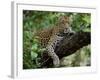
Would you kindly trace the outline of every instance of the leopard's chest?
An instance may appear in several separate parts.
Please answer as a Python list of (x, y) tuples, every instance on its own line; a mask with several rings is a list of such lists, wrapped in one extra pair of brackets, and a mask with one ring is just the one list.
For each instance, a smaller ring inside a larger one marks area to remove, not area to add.
[(64, 39), (63, 38), (62, 36), (55, 35), (51, 37), (48, 43), (48, 45), (50, 45), (55, 49), (56, 46), (59, 46), (60, 42)]

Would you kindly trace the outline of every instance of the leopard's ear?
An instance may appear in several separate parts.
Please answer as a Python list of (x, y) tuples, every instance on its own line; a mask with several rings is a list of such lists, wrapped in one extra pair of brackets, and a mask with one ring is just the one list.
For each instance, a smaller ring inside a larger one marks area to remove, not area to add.
[(70, 18), (68, 17), (69, 16), (63, 15), (59, 17), (58, 20), (66, 19)]

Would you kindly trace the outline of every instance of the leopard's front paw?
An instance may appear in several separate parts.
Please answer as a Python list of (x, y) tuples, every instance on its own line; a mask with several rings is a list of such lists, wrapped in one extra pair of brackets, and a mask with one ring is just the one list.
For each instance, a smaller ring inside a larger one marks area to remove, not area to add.
[(60, 65), (60, 61), (57, 55), (53, 60), (53, 63), (54, 67), (59, 67)]

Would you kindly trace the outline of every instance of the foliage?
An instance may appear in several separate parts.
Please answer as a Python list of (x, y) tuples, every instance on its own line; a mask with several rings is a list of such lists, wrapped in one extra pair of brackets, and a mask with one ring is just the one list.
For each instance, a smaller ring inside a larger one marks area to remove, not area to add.
[[(37, 11), (23, 10), (23, 68), (26, 69), (30, 69), (41, 68), (41, 66), (43, 62), (41, 62), (41, 59), (43, 51), (45, 51), (45, 48), (42, 48), (39, 43), (39, 41), (35, 38), (38, 37), (33, 35), (39, 30), (45, 28), (52, 27), (56, 24), (58, 19), (60, 16), (65, 15), (70, 16), (72, 21), (71, 20), (71, 25), (74, 30), (77, 31), (81, 30), (82, 31), (86, 31), (84, 32), (89, 31), (90, 33), (91, 20), (90, 22), (91, 18), (91, 15), (88, 13), (71, 13), (59, 12), (55, 12), (41, 11)], [(88, 49), (87, 47), (84, 49), (82, 49), (83, 53), (85, 53), (89, 55), (90, 58), (90, 46)], [(76, 56), (75, 58), (77, 59), (82, 58), (77, 56), (78, 55), (75, 55)], [(77, 65), (73, 63), (72, 65), (74, 66), (78, 66)], [(79, 53), (81, 52), (77, 52), (77, 54)], [(81, 56), (81, 54), (79, 55)], [(80, 60), (76, 60), (78, 61)], [(86, 55), (85, 56), (86, 58)]]

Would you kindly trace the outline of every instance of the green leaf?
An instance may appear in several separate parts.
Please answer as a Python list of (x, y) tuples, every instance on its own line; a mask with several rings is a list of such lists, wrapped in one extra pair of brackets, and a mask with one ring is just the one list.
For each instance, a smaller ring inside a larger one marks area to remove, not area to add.
[(45, 48), (41, 48), (43, 49), (39, 49), (38, 52), (43, 52), (47, 49)]
[(37, 58), (38, 54), (35, 52), (31, 51), (31, 59), (33, 60)]
[(31, 50), (37, 50), (38, 48), (38, 44), (34, 44), (33, 46), (32, 44)]
[(90, 17), (91, 16), (86, 16), (82, 19), (85, 21), (89, 24), (91, 22)]
[(38, 43), (39, 41), (37, 39), (33, 39), (34, 43)]

